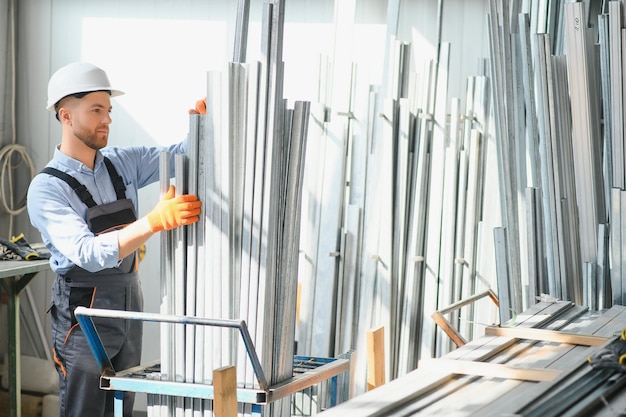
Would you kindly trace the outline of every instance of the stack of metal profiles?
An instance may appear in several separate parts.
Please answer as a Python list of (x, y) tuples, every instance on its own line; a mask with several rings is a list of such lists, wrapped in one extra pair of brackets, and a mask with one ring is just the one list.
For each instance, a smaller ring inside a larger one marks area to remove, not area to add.
[[(624, 100), (626, 93), (624, 82), (624, 48), (626, 44), (626, 32), (624, 20), (624, 4), (619, 1), (609, 1), (608, 8), (599, 18), (599, 30), (601, 57), (601, 68), (602, 104), (604, 120), (604, 151), (613, 156), (606, 161), (607, 170), (606, 175), (610, 189), (607, 195), (610, 222), (603, 232), (610, 235), (610, 244), (611, 266), (610, 271), (611, 301), (616, 304), (624, 304), (626, 300), (625, 294), (626, 288), (626, 262), (623, 247), (623, 237), (626, 230), (626, 220), (624, 216), (626, 205), (626, 170), (624, 158), (625, 143)], [(609, 272), (606, 265), (600, 276), (605, 277)], [(607, 236), (602, 233), (601, 237)]]
[[(516, 315), (541, 299), (569, 300), (596, 310), (623, 303), (623, 244), (624, 171), (622, 46), (623, 2), (605, 2), (603, 11), (591, 2), (535, 2), (491, 0), (488, 7), (489, 61), (468, 80), (464, 98), (449, 99), (447, 89), (451, 57), (457, 45), (438, 43), (435, 57), (411, 69), (413, 46), (396, 39), (400, 1), (388, 2), (388, 41), (383, 84), (375, 87), (363, 82), (359, 66), (350, 67), (349, 98), (339, 107), (330, 100), (312, 112), (317, 127), (308, 157), (315, 168), (305, 170), (300, 275), (302, 299), (297, 337), (299, 352), (323, 356), (339, 354), (346, 346), (357, 349), (355, 384), (358, 393), (365, 387), (365, 331), (385, 325), (388, 380), (416, 368), (418, 359), (443, 355), (453, 347), (429, 317), (434, 311), (489, 288), (497, 290), (501, 309), (479, 303), (460, 311), (452, 320), (469, 340), (478, 335), (485, 324), (515, 320)], [(330, 60), (321, 65), (320, 86), (328, 84)], [(354, 10), (342, 10), (335, 18), (354, 15)], [(336, 21), (336, 27), (350, 26), (350, 22)]]
[[(283, 70), (282, 45), (284, 1), (275, 1), (264, 4), (261, 61), (253, 63), (244, 63), (241, 55), (224, 70), (208, 73), (207, 115), (190, 115), (189, 153), (177, 158), (174, 176), (177, 193), (195, 193), (203, 203), (203, 215), (197, 224), (162, 234), (162, 313), (222, 319), (241, 319), (246, 322), (268, 383), (274, 385), (293, 377), (294, 340), (301, 191), (309, 113), (308, 102), (297, 102), (289, 109), (282, 95)], [(168, 381), (211, 384), (213, 370), (229, 365), (236, 365), (239, 388), (259, 389), (259, 383), (238, 334), (230, 329), (163, 324), (161, 340), (161, 377)], [(163, 398), (150, 395), (152, 415), (212, 415), (212, 401), (179, 397)], [(289, 415), (291, 405), (288, 397), (270, 404), (263, 409), (263, 415), (274, 416)], [(162, 192), (169, 187), (170, 173), (165, 163), (161, 168)], [(252, 405), (239, 404), (239, 415), (253, 415)]]
[[(341, 85), (333, 84), (333, 96), (346, 93), (349, 99), (324, 101), (312, 109), (304, 184), (300, 266), (301, 300), (297, 335), (299, 353), (332, 357), (348, 349), (356, 349), (355, 391), (361, 393), (365, 379), (365, 332), (379, 325), (386, 326), (386, 362), (390, 379), (416, 368), (420, 356), (432, 357), (448, 350), (449, 340), (438, 335), (429, 315), (439, 307), (489, 287), (491, 278), (489, 250), (484, 248), (485, 228), (500, 217), (495, 205), (490, 205), (487, 226), (483, 220), (483, 200), (497, 185), (497, 175), (486, 171), (487, 164), (495, 168), (494, 151), (486, 146), (489, 117), (488, 79), (484, 75), (468, 78), (465, 100), (453, 99), (452, 114), (447, 114), (447, 90), (451, 44), (441, 43), (437, 59), (428, 60), (417, 72), (410, 72), (411, 45), (391, 37), (386, 68), (388, 87), (364, 86), (358, 66), (344, 67), (350, 74), (349, 82)], [(494, 309), (487, 305), (472, 312), (462, 311), (465, 332), (474, 333), (474, 322), (494, 322)], [(338, 71), (323, 60), (320, 72), (320, 91), (326, 91), (327, 75)], [(344, 10), (351, 2), (342, 3), (335, 18), (355, 16), (354, 10)], [(478, 269), (487, 278), (481, 282), (476, 279)], [(350, 26), (350, 22), (336, 21), (337, 27)], [(480, 261), (479, 253), (489, 261)]]
[[(544, 294), (601, 309), (610, 304), (606, 299), (608, 288), (608, 227), (612, 179), (615, 161), (624, 159), (612, 152), (610, 135), (601, 140), (601, 105), (604, 110), (604, 132), (607, 136), (613, 131), (609, 101), (608, 73), (610, 49), (607, 41), (614, 42), (616, 38), (607, 36), (607, 15), (599, 15), (600, 31), (591, 29), (597, 17), (583, 2), (552, 5), (544, 16), (555, 26), (547, 26), (551, 31), (533, 32), (536, 16), (520, 12), (521, 2), (494, 2), (490, 9), (490, 33), (496, 127), (503, 189), (501, 204), (511, 213), (504, 215), (503, 229), (496, 231), (496, 246), (498, 265), (498, 292), (502, 302), (501, 315), (507, 307), (517, 312), (531, 300), (523, 299), (520, 289), (527, 286), (531, 297)], [(619, 216), (612, 218), (611, 228), (620, 227)], [(515, 174), (505, 171), (507, 164), (514, 167)], [(523, 244), (524, 229), (528, 231), (527, 245)], [(601, 45), (593, 45), (599, 31)], [(620, 3), (615, 1), (611, 8), (620, 8)], [(523, 283), (519, 275), (520, 264), (522, 268)], [(521, 63), (507, 66), (506, 62)]]
[[(382, 90), (370, 85), (368, 91), (359, 90), (364, 85), (357, 66), (351, 67), (349, 100), (342, 100), (345, 107), (335, 108), (332, 101), (313, 109), (304, 182), (300, 274), (302, 302), (297, 336), (299, 353), (333, 357), (348, 348), (356, 349), (355, 388), (360, 393), (365, 377), (365, 332), (379, 325), (386, 326), (386, 361), (390, 379), (414, 369), (420, 357), (432, 357), (448, 350), (449, 340), (438, 335), (429, 315), (439, 307), (489, 287), (491, 276), (489, 250), (482, 247), (488, 229), (483, 229), (499, 217), (495, 204), (488, 207), (497, 214), (483, 223), (483, 200), (497, 185), (497, 175), (486, 171), (486, 165), (495, 166), (494, 151), (485, 145), (489, 122), (488, 80), (484, 75), (468, 78), (465, 98), (453, 100), (452, 114), (447, 114), (447, 91), (450, 51), (450, 44), (441, 43), (437, 59), (429, 60), (416, 72), (410, 72), (411, 45), (391, 38), (387, 67), (389, 86)], [(479, 323), (494, 322), (494, 309), (488, 305), (476, 309), (480, 314), (463, 311), (465, 330), (473, 333), (475, 317)], [(476, 279), (478, 269), (487, 278), (481, 282)], [(334, 74), (323, 63), (321, 74)], [(481, 263), (479, 254), (489, 260)]]
[[(391, 416), (513, 416), (618, 416), (625, 405), (626, 366), (618, 365), (619, 354), (610, 354), (626, 347), (621, 334), (626, 325), (626, 307), (615, 306), (603, 313), (589, 314), (586, 308), (569, 302), (540, 302), (517, 316), (517, 325), (509, 327), (487, 327), (484, 335), (438, 359), (426, 359), (420, 362), (419, 368), (397, 379), (322, 413), (323, 417), (344, 416), (358, 417)], [(600, 352), (605, 360), (600, 366), (590, 364), (589, 358), (597, 357)]]

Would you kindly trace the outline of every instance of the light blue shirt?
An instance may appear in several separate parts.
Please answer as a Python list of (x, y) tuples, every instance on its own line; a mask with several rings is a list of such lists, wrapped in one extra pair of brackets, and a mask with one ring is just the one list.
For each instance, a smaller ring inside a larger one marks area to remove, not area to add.
[[(27, 207), (31, 224), (40, 231), (43, 243), (50, 250), (51, 256), (50, 262), (52, 270), (59, 274), (65, 274), (75, 265), (92, 272), (114, 267), (119, 265), (118, 231), (114, 231), (96, 235), (90, 231), (86, 221), (87, 207), (73, 190), (65, 181), (48, 174), (38, 174), (32, 181), (29, 187), (27, 197)], [(104, 163), (103, 155), (111, 161), (126, 185), (126, 198), (131, 199), (138, 214), (138, 189), (155, 182), (159, 180), (159, 158), (162, 151), (169, 151), (171, 172), (174, 173), (175, 154), (188, 152), (186, 140), (178, 144), (167, 147), (108, 147), (97, 152), (93, 171), (80, 162), (55, 149), (53, 159), (46, 165), (64, 172), (73, 177), (87, 188), (97, 205), (113, 202), (117, 199), (111, 179)]]

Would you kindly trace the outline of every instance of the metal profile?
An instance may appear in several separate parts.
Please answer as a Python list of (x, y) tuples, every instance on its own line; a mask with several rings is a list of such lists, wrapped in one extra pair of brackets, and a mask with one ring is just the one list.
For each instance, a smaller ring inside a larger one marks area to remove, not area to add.
[(507, 256), (508, 250), (506, 246), (508, 241), (506, 236), (507, 232), (506, 228), (502, 227), (498, 227), (493, 230), (494, 238), (494, 243), (496, 254), (497, 282), (499, 305), (499, 314), (500, 324), (507, 323), (513, 316), (514, 311), (511, 304), (511, 298), (510, 293), (511, 289), (509, 273), (510, 269)]
[(606, 208), (611, 207), (610, 199), (611, 197), (610, 188), (614, 186), (614, 182), (616, 163), (616, 156), (613, 152), (612, 124), (611, 87), (611, 69), (610, 58), (611, 54), (610, 47), (609, 14), (602, 14), (598, 16), (598, 29), (600, 56), (600, 76), (602, 115), (603, 121), (602, 126), (603, 140), (604, 144), (603, 151), (603, 173), (605, 177), (604, 188), (604, 193), (606, 200)]
[[(187, 249), (186, 232), (186, 228), (180, 227), (173, 230), (173, 246), (171, 255), (173, 256), (173, 270), (172, 277), (169, 281), (170, 286), (168, 290), (173, 303), (173, 314), (178, 315), (185, 315), (186, 293), (186, 255)], [(173, 360), (173, 378), (169, 379), (177, 382), (184, 382), (187, 378), (185, 372), (187, 368), (186, 363), (186, 339), (184, 326), (173, 324), (173, 337), (171, 340), (171, 345)], [(187, 156), (183, 154), (174, 154), (175, 170), (175, 187), (177, 196), (187, 193)], [(175, 417), (183, 417), (185, 409), (184, 398), (180, 397), (174, 397), (171, 399)]]
[[(602, 180), (602, 172), (599, 142), (595, 139), (600, 137), (599, 116), (598, 106), (599, 97), (594, 83), (590, 81), (596, 79), (595, 64), (589, 56), (595, 56), (591, 38), (591, 31), (579, 22), (585, 22), (583, 3), (570, 3), (565, 5), (565, 23), (567, 39), (568, 71), (570, 78), (570, 94), (579, 100), (572, 99), (573, 138), (576, 187), (576, 197), (579, 209), (578, 218), (580, 236), (579, 240), (582, 262), (595, 261), (597, 257), (597, 225), (606, 221)], [(580, 289), (573, 287), (571, 296), (574, 301), (579, 301)]]
[(548, 285), (548, 294), (560, 294), (560, 286), (557, 287), (557, 279), (560, 275), (559, 253), (557, 219), (557, 207), (552, 196), (555, 196), (555, 178), (553, 160), (552, 139), (553, 135), (551, 129), (549, 113), (550, 103), (548, 97), (550, 88), (549, 81), (551, 71), (549, 49), (549, 35), (537, 35), (537, 64), (535, 73), (538, 90), (542, 93), (538, 98), (538, 104), (537, 113), (538, 117), (540, 145), (539, 152), (542, 170), (541, 187), (547, 197), (541, 199), (543, 208), (546, 246), (548, 250), (546, 254)]
[[(449, 305), (459, 300), (457, 296), (460, 292), (460, 284), (454, 280), (455, 252), (455, 244), (456, 234), (455, 226), (457, 217), (459, 197), (459, 153), (461, 145), (460, 130), (461, 115), (460, 104), (460, 99), (451, 99), (450, 108), (450, 119), (447, 130), (447, 136), (445, 154), (445, 168), (443, 182), (442, 212), (440, 260), (440, 279), (438, 299), (438, 305)], [(452, 320), (458, 321), (457, 312), (453, 312)], [(439, 339), (442, 347), (446, 344), (445, 339)], [(452, 348), (452, 344), (448, 344), (446, 351)]]
[(622, 55), (622, 24), (623, 18), (622, 13), (622, 5), (621, 1), (608, 1), (609, 15), (608, 29), (609, 35), (610, 91), (612, 92), (610, 96), (611, 105), (610, 120), (615, 122), (604, 125), (610, 127), (613, 156), (612, 160), (613, 170), (613, 182), (611, 186), (624, 190), (626, 185), (625, 174), (625, 170), (623, 157), (624, 151), (624, 124), (619, 122), (623, 117), (624, 112), (623, 107), (623, 77), (622, 73), (623, 59), (619, 59)]
[[(440, 47), (436, 73), (435, 89), (432, 93), (436, 95), (431, 107), (435, 118), (430, 148), (431, 153), (428, 194), (427, 229), (426, 233), (424, 275), (424, 302), (423, 311), (426, 315), (438, 309), (435, 295), (438, 291), (438, 286), (440, 270), (440, 249), (442, 216), (443, 192), (442, 188), (445, 169), (445, 135), (447, 95), (447, 75), (449, 71), (450, 45), (444, 42)], [(422, 342), (421, 358), (436, 356), (440, 353), (439, 348), (435, 343), (436, 330), (433, 322), (429, 316), (424, 318), (422, 326), (421, 344)]]
[(243, 63), (246, 61), (247, 41), (250, 7), (250, 0), (239, 0), (238, 3), (237, 12), (233, 53), (233, 63)]
[[(160, 326), (161, 337), (160, 342), (160, 347), (161, 365), (162, 369), (161, 378), (166, 379), (173, 378), (173, 365), (174, 361), (171, 343), (173, 332), (173, 326), (169, 324), (163, 323)], [(173, 309), (172, 296), (170, 292), (170, 281), (172, 278), (172, 264), (169, 256), (162, 256), (160, 260), (161, 265), (160, 272), (161, 276), (160, 279), (161, 299), (160, 310), (162, 314), (171, 314)], [(159, 159), (160, 198), (163, 198), (169, 188), (172, 169), (171, 168), (169, 152), (161, 152)], [(160, 241), (161, 253), (171, 253), (173, 243), (171, 231), (163, 231), (160, 236)], [(161, 399), (160, 404), (160, 411), (164, 414), (170, 412), (170, 398), (166, 397)]]
[(518, 313), (522, 308), (521, 300), (520, 251), (518, 224), (518, 212), (516, 166), (516, 155), (514, 143), (509, 142), (515, 138), (514, 125), (514, 112), (512, 106), (507, 102), (507, 98), (513, 97), (512, 74), (511, 62), (512, 58), (510, 40), (509, 5), (507, 1), (490, 0), (490, 41), (494, 86), (494, 97), (497, 110), (496, 115), (496, 141), (499, 171), (501, 176), (500, 185), (500, 193), (503, 222), (507, 230), (507, 247), (510, 267), (511, 293), (511, 308)]

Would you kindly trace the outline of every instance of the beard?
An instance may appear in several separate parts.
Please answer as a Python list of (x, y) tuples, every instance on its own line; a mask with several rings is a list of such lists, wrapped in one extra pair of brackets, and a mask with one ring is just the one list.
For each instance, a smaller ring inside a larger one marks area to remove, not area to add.
[(108, 133), (104, 135), (95, 131), (90, 131), (84, 128), (75, 128), (73, 132), (74, 135), (89, 148), (95, 150), (99, 150), (105, 147), (107, 143), (108, 137)]

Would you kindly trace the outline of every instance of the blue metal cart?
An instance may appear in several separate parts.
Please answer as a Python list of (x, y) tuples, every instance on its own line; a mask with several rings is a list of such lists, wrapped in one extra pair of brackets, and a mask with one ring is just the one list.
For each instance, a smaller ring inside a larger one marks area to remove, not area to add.
[(122, 417), (123, 403), (123, 392), (130, 392), (209, 400), (214, 399), (214, 386), (207, 384), (159, 380), (160, 364), (156, 362), (116, 372), (113, 367), (92, 320), (93, 317), (112, 318), (189, 325), (199, 325), (237, 329), (242, 339), (259, 385), (258, 389), (237, 388), (237, 402), (251, 405), (253, 416), (262, 416), (263, 407), (272, 402), (302, 391), (323, 382), (328, 383), (328, 406), (331, 407), (348, 399), (350, 388), (350, 360), (353, 353), (349, 352), (337, 358), (326, 358), (294, 356), (294, 377), (273, 386), (268, 384), (246, 325), (245, 321), (239, 320), (216, 319), (111, 310), (95, 309), (79, 307), (75, 311), (75, 315), (89, 343), (101, 371), (101, 380), (100, 385), (102, 389), (115, 391), (115, 417)]

